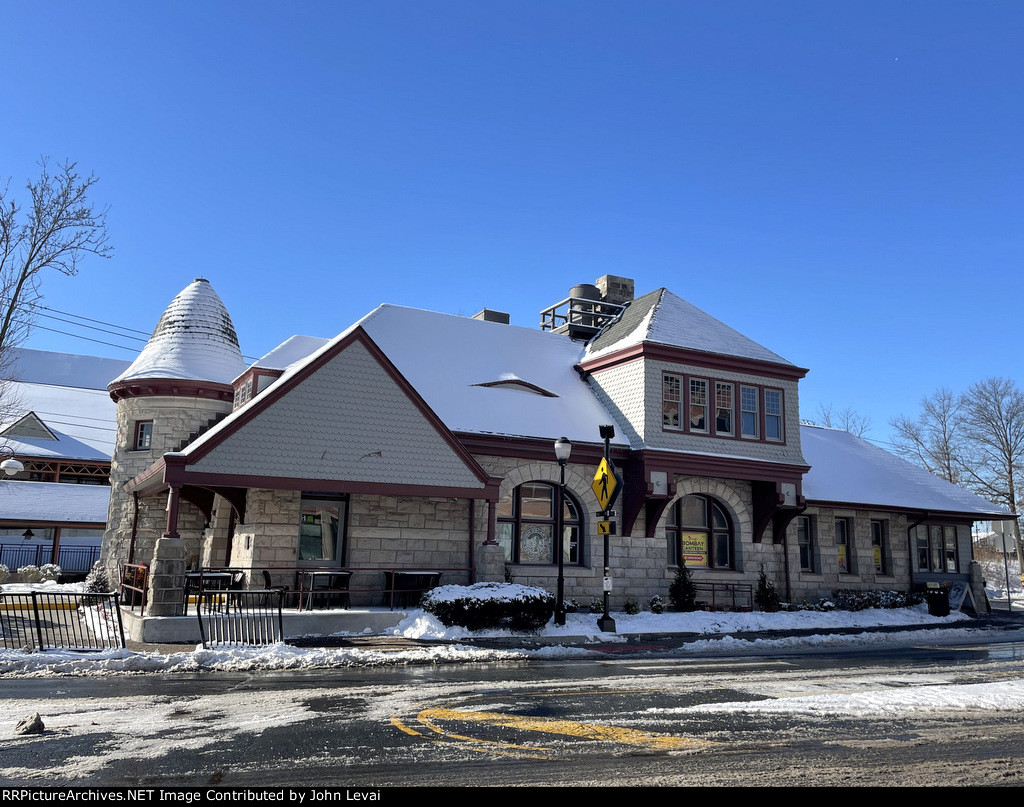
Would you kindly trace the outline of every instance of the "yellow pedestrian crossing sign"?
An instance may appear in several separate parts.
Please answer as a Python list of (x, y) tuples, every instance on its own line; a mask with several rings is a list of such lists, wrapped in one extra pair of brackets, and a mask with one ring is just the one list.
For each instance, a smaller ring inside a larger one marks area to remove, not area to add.
[(603, 511), (607, 510), (614, 502), (617, 497), (621, 483), (612, 464), (607, 458), (602, 458), (592, 483), (592, 488)]

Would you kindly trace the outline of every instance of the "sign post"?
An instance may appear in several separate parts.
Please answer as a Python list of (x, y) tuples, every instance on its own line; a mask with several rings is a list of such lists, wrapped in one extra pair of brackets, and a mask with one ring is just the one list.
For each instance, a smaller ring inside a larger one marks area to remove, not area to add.
[(612, 588), (609, 554), (610, 550), (610, 536), (616, 533), (616, 523), (610, 519), (616, 514), (612, 508), (622, 488), (622, 480), (610, 458), (610, 440), (615, 434), (613, 425), (601, 425), (600, 434), (604, 441), (604, 456), (599, 465), (592, 483), (592, 488), (602, 509), (597, 515), (602, 520), (598, 522), (598, 534), (604, 537), (603, 612), (597, 623), (601, 632), (615, 632), (616, 626), (609, 613), (609, 599)]

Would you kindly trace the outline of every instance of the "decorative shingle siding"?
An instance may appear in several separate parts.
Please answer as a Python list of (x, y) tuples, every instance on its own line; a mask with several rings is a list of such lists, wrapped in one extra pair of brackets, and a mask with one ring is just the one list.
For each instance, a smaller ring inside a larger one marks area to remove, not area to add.
[[(591, 375), (589, 379), (590, 385), (599, 401), (614, 418), (619, 435), (627, 439), (632, 447), (639, 447), (643, 445), (647, 430), (645, 398), (649, 392), (645, 378), (644, 360), (635, 360), (611, 367)], [(654, 394), (660, 396), (660, 381)]]
[(479, 479), (421, 411), (362, 344), (355, 342), (224, 440), (191, 466), (195, 471), (306, 479), (340, 479), (357, 482), (483, 488)]

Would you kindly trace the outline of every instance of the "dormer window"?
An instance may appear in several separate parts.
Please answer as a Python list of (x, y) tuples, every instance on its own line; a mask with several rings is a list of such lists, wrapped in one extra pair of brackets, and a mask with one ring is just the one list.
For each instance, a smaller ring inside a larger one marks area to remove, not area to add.
[(716, 433), (720, 435), (733, 435), (733, 384), (717, 382), (716, 387)]
[(703, 378), (674, 373), (662, 373), (662, 426), (663, 430), (725, 438), (785, 443), (784, 411), (784, 390), (756, 385), (740, 384), (712, 377)]
[(689, 392), (689, 430), (695, 432), (705, 432), (709, 429), (707, 423), (708, 405), (708, 381), (701, 379), (690, 379)]
[(758, 387), (741, 386), (741, 435), (745, 438), (757, 438), (759, 434), (759, 427)]

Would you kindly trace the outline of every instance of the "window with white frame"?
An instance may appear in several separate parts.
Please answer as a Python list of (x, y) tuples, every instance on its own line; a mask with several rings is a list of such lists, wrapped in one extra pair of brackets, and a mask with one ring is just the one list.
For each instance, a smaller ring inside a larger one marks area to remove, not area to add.
[(695, 432), (708, 432), (708, 381), (701, 379), (690, 379), (689, 386), (689, 430)]
[(148, 450), (152, 447), (153, 427), (153, 420), (146, 420), (144, 421), (137, 421), (135, 425), (135, 434), (133, 450)]
[(779, 441), (783, 440), (782, 394), (781, 390), (764, 389), (765, 425), (765, 436), (767, 440)]
[(734, 430), (733, 424), (734, 420), (734, 414), (733, 385), (728, 383), (716, 382), (716, 409), (715, 430), (718, 435), (732, 435)]
[(915, 549), (915, 571), (938, 573), (957, 573), (959, 569), (957, 543), (957, 526), (949, 524), (922, 524), (913, 528), (913, 545)]
[(758, 403), (759, 391), (758, 387), (740, 386), (741, 406), (741, 435), (746, 438), (759, 438), (759, 408)]
[(815, 561), (815, 549), (814, 522), (812, 518), (807, 516), (800, 516), (796, 518), (797, 536), (797, 542), (799, 550), (800, 568), (802, 572), (816, 572)]
[(663, 378), (663, 427), (675, 429), (681, 428), (680, 417), (681, 395), (681, 380), (679, 376), (666, 374)]

